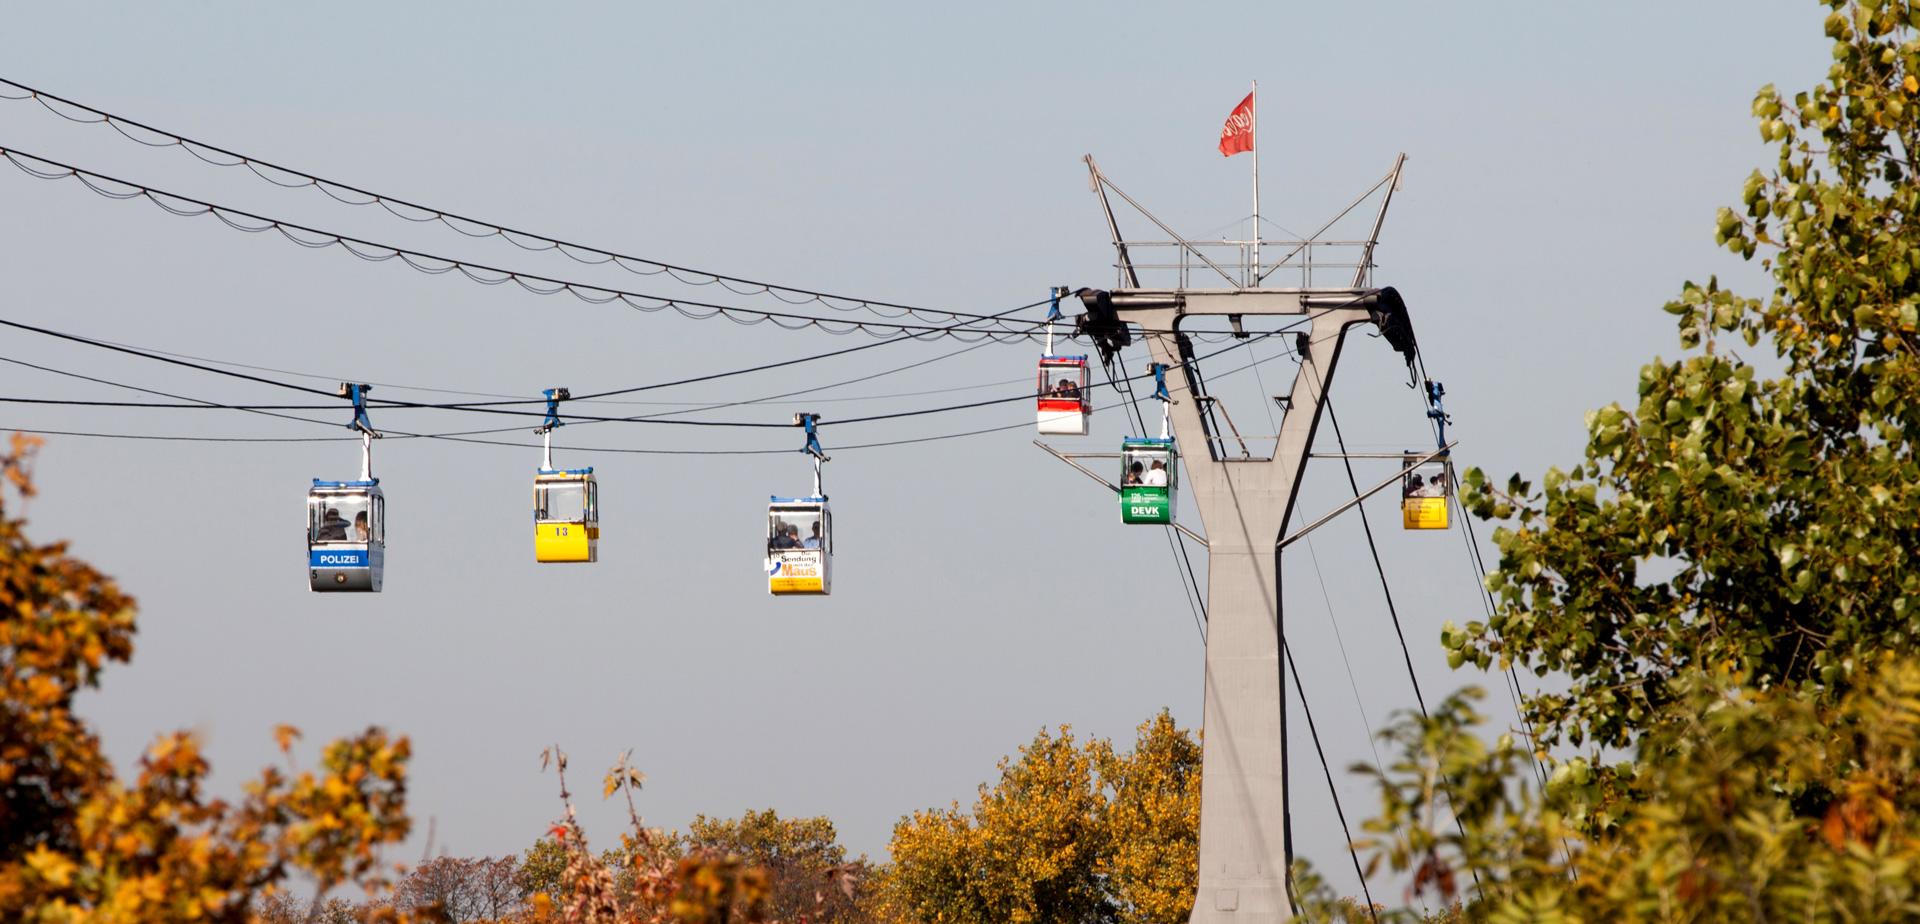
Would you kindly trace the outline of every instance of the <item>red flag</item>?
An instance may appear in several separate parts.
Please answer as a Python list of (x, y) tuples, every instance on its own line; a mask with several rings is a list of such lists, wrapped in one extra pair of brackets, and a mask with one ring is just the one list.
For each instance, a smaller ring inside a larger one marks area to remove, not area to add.
[(1235, 108), (1226, 121), (1221, 132), (1219, 144), (1220, 153), (1225, 156), (1253, 150), (1254, 144), (1254, 94), (1250, 92)]

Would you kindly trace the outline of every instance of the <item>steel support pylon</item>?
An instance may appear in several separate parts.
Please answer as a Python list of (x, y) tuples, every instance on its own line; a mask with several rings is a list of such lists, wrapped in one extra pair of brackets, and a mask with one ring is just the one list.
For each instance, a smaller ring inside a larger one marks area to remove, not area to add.
[(1172, 424), (1186, 467), (1186, 490), (1202, 517), (1209, 547), (1198, 887), (1191, 919), (1196, 924), (1244, 924), (1288, 921), (1293, 917), (1288, 892), (1291, 840), (1287, 817), (1284, 696), (1278, 546), (1294, 506), (1302, 474), (1348, 327), (1372, 320), (1379, 293), (1369, 290), (1115, 290), (1110, 297), (1119, 316), (1143, 329), (1153, 360), (1179, 368), (1182, 361), (1174, 334), (1184, 319), (1195, 315), (1306, 316), (1305, 348), (1272, 458), (1235, 459), (1214, 450), (1203, 427), (1201, 402), (1177, 395)]

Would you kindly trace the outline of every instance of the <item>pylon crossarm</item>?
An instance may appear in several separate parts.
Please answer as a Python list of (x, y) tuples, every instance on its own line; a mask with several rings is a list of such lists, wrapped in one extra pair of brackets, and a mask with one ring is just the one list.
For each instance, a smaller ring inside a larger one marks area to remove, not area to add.
[[(1396, 158), (1395, 166), (1390, 172), (1304, 240), (1297, 243), (1292, 251), (1259, 274), (1256, 285), (1264, 281), (1268, 275), (1288, 265), (1291, 260), (1371, 196), (1384, 185), (1390, 182), (1397, 188), (1400, 173), (1407, 156), (1403, 153)], [(1384, 202), (1375, 224), (1373, 238), (1366, 245), (1363, 258), (1360, 262), (1362, 273), (1371, 259), (1373, 244), (1377, 239), (1386, 208)], [(1392, 189), (1388, 189), (1390, 198)]]
[[(1171, 238), (1182, 248), (1219, 274), (1221, 278), (1236, 289), (1243, 288), (1243, 281), (1236, 279), (1184, 238), (1122, 190), (1096, 168), (1093, 173), (1097, 183), (1118, 195), (1138, 212)], [(1090, 155), (1087, 162), (1092, 166)], [(1118, 234), (1116, 226), (1115, 232), (1116, 238)]]
[(1113, 244), (1116, 250), (1118, 264), (1124, 279), (1130, 286), (1138, 287), (1140, 283), (1138, 274), (1132, 262), (1128, 247), (1119, 230), (1110, 201), (1107, 196), (1103, 177), (1092, 155), (1088, 154), (1082, 157), (1090, 172), (1090, 185), (1100, 201)]
[(1357, 268), (1353, 284), (1358, 286), (1365, 282), (1367, 272), (1371, 265), (1373, 253), (1376, 247), (1393, 194), (1399, 186), (1399, 178), (1407, 156), (1403, 153), (1397, 157), (1393, 168), (1389, 175), (1387, 187)]
[[(1120, 494), (1121, 488), (1076, 461), (1081, 458), (1120, 458), (1120, 453), (1063, 453), (1046, 444), (1036, 440), (1035, 445), (1116, 494)], [(1183, 524), (1175, 522), (1171, 526), (1204, 548), (1208, 546), (1207, 539)]]

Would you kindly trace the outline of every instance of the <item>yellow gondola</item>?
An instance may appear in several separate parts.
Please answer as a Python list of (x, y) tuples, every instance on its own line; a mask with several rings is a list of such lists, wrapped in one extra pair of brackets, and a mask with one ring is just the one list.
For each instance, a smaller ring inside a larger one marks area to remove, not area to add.
[(1403, 457), (1403, 469), (1402, 486), (1403, 528), (1407, 530), (1444, 530), (1450, 527), (1450, 504), (1451, 484), (1449, 460), (1443, 455), (1423, 463), (1416, 465), (1422, 454), (1406, 453)]
[(536, 432), (543, 436), (543, 461), (536, 473), (533, 488), (533, 511), (536, 561), (542, 563), (590, 563), (596, 561), (599, 534), (597, 485), (593, 468), (555, 469), (551, 459), (551, 432), (564, 424), (557, 412), (559, 402), (571, 398), (567, 388), (553, 388), (544, 392), (548, 404), (546, 420)]
[(599, 537), (597, 489), (593, 468), (579, 469), (541, 469), (536, 473), (534, 488), (535, 551), (537, 561), (543, 563), (589, 563), (597, 560), (597, 542)]
[(1446, 427), (1450, 420), (1443, 407), (1444, 387), (1440, 382), (1428, 380), (1424, 389), (1428, 404), (1427, 416), (1436, 425), (1436, 441), (1440, 451), (1426, 462), (1419, 462), (1426, 454), (1404, 453), (1402, 484), (1403, 530), (1445, 530), (1449, 528), (1451, 496), (1455, 486), (1446, 438)]

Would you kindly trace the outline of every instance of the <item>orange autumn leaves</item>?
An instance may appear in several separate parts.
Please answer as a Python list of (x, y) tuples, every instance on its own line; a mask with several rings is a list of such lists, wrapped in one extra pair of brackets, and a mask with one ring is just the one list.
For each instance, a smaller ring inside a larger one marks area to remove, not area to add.
[[(97, 685), (104, 664), (131, 658), (135, 602), (103, 574), (67, 554), (65, 544), (35, 545), (24, 536), (23, 521), (0, 508), (0, 740), (0, 920), (38, 922), (145, 922), (245, 920), (255, 900), (302, 873), (324, 891), (348, 885), (373, 890), (384, 884), (378, 850), (406, 838), (405, 775), (409, 745), (377, 728), (327, 745), (317, 769), (267, 769), (233, 802), (204, 793), (209, 767), (192, 735), (165, 735), (150, 747), (132, 780), (121, 779), (104, 756), (98, 738), (72, 711), (78, 692)], [(34, 493), (29, 464), (38, 440), (16, 434), (0, 464), (0, 480), (22, 498)], [(298, 732), (282, 725), (274, 737), (288, 754)]]

